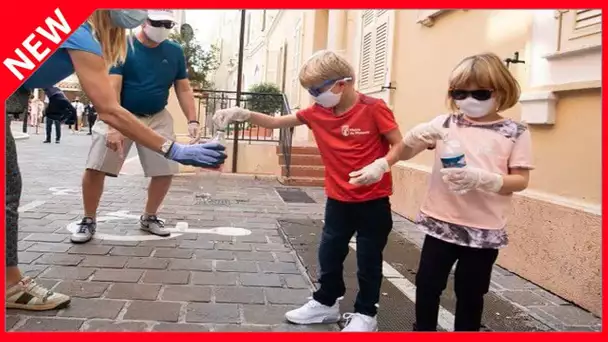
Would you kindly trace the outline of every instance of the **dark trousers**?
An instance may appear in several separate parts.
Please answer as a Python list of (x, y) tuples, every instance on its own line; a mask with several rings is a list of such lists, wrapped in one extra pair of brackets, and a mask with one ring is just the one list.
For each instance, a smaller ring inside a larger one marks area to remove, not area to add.
[(346, 289), (343, 277), (343, 263), (349, 251), (349, 241), (356, 232), (357, 274), (359, 289), (354, 308), (355, 312), (375, 317), (377, 313), (377, 304), (379, 300), (382, 275), (383, 251), (393, 224), (389, 199), (386, 198), (357, 203), (347, 203), (328, 198), (325, 210), (325, 224), (323, 228), (318, 256), (320, 268), (319, 289), (313, 295), (314, 299), (324, 305), (331, 306), (335, 304), (336, 300), (344, 295)]
[(97, 117), (96, 115), (88, 115), (88, 119), (89, 133), (92, 134), (92, 128), (96, 121)]
[(60, 141), (61, 137), (61, 122), (58, 120), (49, 119), (48, 116), (45, 121), (46, 135), (46, 141), (51, 141), (51, 136), (52, 128), (53, 124), (55, 127), (56, 137), (56, 141)]
[(449, 274), (455, 262), (458, 261), (455, 272), (454, 285), (457, 300), (454, 331), (480, 331), (484, 300), (484, 296), (489, 290), (492, 269), (498, 255), (498, 249), (482, 249), (462, 246), (446, 242), (428, 235), (424, 241), (418, 271), (416, 277), (416, 324), (414, 329), (418, 331), (436, 331), (441, 294), (446, 287)]

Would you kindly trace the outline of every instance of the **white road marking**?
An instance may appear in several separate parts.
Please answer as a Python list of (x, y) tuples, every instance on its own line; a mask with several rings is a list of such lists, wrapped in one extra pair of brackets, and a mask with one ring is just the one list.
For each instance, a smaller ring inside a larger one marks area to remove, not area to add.
[(78, 194), (79, 189), (75, 188), (63, 187), (52, 187), (48, 190), (52, 192), (52, 195), (75, 195), (77, 192)]
[[(120, 235), (108, 234), (97, 231), (94, 237), (96, 239), (112, 241), (146, 241), (170, 239), (187, 233), (204, 234), (211, 234), (227, 236), (246, 236), (252, 233), (249, 229), (233, 227), (218, 227), (206, 229), (191, 229), (187, 222), (179, 221), (174, 228), (166, 228), (172, 235), (163, 237), (144, 233), (137, 235)], [(131, 214), (125, 209), (120, 211), (112, 212), (97, 218), (97, 223), (127, 220), (139, 220), (140, 216)], [(80, 221), (75, 221), (68, 224), (65, 228), (72, 233), (76, 233), (79, 229), (79, 225)]]
[(33, 201), (24, 205), (23, 205), (18, 208), (18, 212), (23, 212), (31, 210), (46, 203), (46, 201), (36, 200), (38, 201)]
[[(383, 276), (410, 300), (415, 304), (416, 294), (416, 286), (385, 261), (383, 261)], [(438, 323), (441, 328), (447, 331), (452, 331), (454, 324), (454, 315), (450, 312), (441, 306), (439, 308)], [(349, 243), (349, 247), (356, 251), (356, 244), (352, 242)]]

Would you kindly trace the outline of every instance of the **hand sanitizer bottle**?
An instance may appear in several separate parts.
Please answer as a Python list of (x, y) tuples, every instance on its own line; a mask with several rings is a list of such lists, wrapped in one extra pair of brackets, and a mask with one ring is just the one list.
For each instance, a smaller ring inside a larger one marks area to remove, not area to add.
[[(216, 198), (218, 182), (223, 169), (223, 165), (215, 169), (207, 168), (195, 168), (195, 182), (197, 185), (197, 191), (195, 194), (195, 200), (200, 201), (207, 202), (215, 196)], [(224, 130), (217, 130), (215, 135), (209, 142), (217, 142), (226, 148), (226, 138)]]

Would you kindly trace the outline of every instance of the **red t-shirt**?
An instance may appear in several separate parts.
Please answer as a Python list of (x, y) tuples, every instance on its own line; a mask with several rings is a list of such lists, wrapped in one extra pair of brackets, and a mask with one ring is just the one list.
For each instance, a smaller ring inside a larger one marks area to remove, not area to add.
[(385, 156), (391, 147), (384, 134), (398, 127), (392, 112), (382, 100), (359, 94), (358, 101), (351, 109), (339, 116), (335, 116), (331, 110), (315, 105), (297, 112), (297, 118), (311, 129), (315, 137), (325, 168), (325, 189), (329, 198), (346, 202), (357, 202), (368, 201), (392, 195), (392, 181), (390, 173), (386, 173), (380, 182), (366, 186), (354, 186), (349, 183), (349, 173), (361, 169), (377, 159)]

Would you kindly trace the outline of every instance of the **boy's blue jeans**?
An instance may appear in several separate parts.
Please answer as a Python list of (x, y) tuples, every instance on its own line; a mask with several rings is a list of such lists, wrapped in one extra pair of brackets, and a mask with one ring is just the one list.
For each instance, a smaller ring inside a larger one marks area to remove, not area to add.
[(374, 317), (377, 313), (377, 307), (383, 275), (382, 276), (383, 251), (393, 225), (390, 202), (388, 197), (356, 203), (344, 202), (328, 198), (325, 210), (325, 224), (323, 228), (318, 256), (320, 267), (319, 289), (313, 295), (314, 299), (324, 305), (332, 306), (338, 298), (344, 295), (346, 290), (343, 275), (343, 263), (349, 251), (349, 243), (352, 236), (356, 234), (357, 275), (359, 286), (359, 291), (356, 299), (354, 312)]

